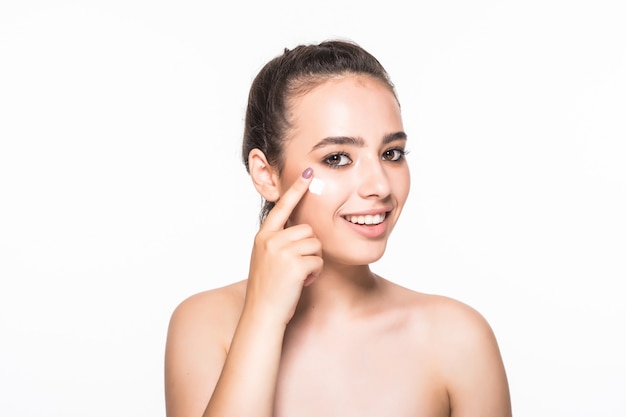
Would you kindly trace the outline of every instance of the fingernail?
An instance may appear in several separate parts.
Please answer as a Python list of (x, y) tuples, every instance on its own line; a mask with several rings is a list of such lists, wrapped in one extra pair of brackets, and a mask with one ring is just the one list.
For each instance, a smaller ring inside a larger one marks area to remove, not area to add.
[(313, 169), (309, 167), (303, 171), (302, 176), (304, 179), (308, 179), (312, 176), (313, 172)]

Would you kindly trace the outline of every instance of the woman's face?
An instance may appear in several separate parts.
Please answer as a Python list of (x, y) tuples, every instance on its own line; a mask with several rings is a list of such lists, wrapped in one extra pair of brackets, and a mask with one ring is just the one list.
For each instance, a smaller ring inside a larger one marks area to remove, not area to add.
[(369, 76), (351, 75), (326, 81), (292, 102), (289, 117), (293, 127), (285, 143), (284, 156), (284, 167), (280, 180), (281, 195), (307, 167), (313, 167), (315, 177), (325, 183), (321, 195), (307, 192), (291, 215), (290, 224), (309, 223), (322, 245), (325, 263), (334, 262), (341, 264), (358, 265), (369, 264), (383, 256), (387, 241), (407, 198), (410, 186), (409, 168), (404, 157), (406, 140), (399, 106), (395, 97), (385, 84)]

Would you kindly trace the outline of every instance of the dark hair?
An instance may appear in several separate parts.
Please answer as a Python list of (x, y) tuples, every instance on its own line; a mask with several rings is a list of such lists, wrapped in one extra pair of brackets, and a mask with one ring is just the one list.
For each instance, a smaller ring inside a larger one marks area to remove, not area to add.
[[(288, 116), (288, 107), (292, 98), (304, 94), (330, 78), (348, 74), (367, 74), (385, 83), (395, 95), (395, 89), (385, 69), (375, 57), (356, 44), (348, 41), (330, 40), (316, 45), (300, 45), (291, 50), (285, 48), (284, 53), (274, 58), (263, 67), (253, 81), (249, 93), (243, 138), (242, 157), (246, 169), (249, 174), (248, 156), (251, 150), (257, 148), (263, 152), (269, 164), (281, 172), (283, 167), (283, 144), (290, 126)], [(275, 203), (263, 200), (263, 206), (259, 216), (262, 224)]]

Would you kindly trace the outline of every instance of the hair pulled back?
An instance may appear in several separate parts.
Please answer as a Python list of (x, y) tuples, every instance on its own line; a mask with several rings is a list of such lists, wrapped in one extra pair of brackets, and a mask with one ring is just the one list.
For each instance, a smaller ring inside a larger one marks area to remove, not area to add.
[[(385, 69), (375, 57), (358, 45), (352, 42), (336, 40), (329, 40), (316, 45), (300, 45), (291, 50), (285, 48), (284, 53), (274, 58), (263, 67), (254, 79), (249, 92), (243, 137), (242, 160), (249, 174), (248, 156), (251, 150), (256, 148), (263, 152), (269, 164), (281, 173), (283, 168), (283, 146), (290, 124), (288, 114), (290, 99), (306, 93), (328, 79), (346, 74), (367, 74), (385, 83), (395, 95), (395, 89)], [(264, 221), (275, 203), (264, 200), (260, 215), (260, 224)]]

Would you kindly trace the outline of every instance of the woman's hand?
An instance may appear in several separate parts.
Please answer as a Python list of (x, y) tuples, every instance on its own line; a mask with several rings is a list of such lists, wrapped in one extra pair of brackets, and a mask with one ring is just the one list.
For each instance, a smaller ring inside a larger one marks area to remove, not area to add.
[(266, 314), (286, 325), (293, 315), (303, 287), (311, 283), (320, 274), (323, 264), (321, 253), (321, 243), (315, 236), (311, 227), (306, 224), (285, 227), (292, 212), (307, 190), (312, 177), (312, 169), (308, 168), (292, 185), (277, 202), (256, 235), (252, 252), (244, 311), (250, 309), (257, 314)]

